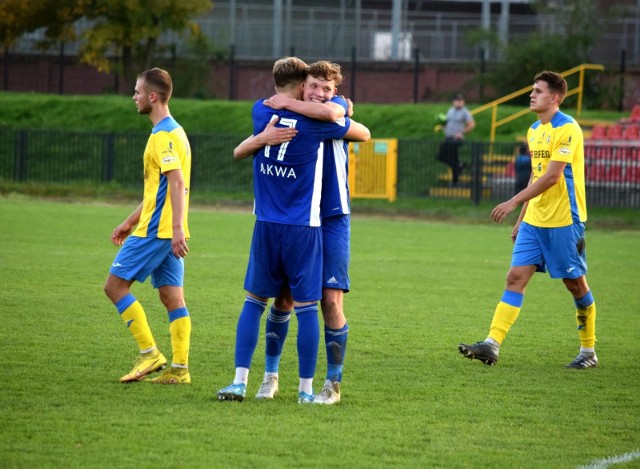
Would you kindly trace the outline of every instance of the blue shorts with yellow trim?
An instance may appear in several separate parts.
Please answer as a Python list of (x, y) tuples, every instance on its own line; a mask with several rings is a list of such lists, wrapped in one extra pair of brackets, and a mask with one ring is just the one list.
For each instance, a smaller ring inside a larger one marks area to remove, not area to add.
[(350, 280), (348, 271), (350, 260), (350, 215), (340, 215), (322, 219), (323, 249), (323, 288), (340, 289), (347, 293), (350, 288)]
[(147, 238), (129, 236), (116, 256), (109, 273), (128, 281), (135, 280), (143, 283), (151, 274), (152, 287), (157, 288), (164, 286), (175, 286), (182, 287), (184, 283), (184, 260), (175, 256), (172, 251), (171, 239)]
[(580, 222), (564, 227), (546, 228), (538, 227), (522, 222), (519, 228), (512, 255), (511, 267), (535, 265), (539, 273), (548, 271), (551, 278), (561, 278), (574, 279), (586, 275), (587, 271), (584, 223)]

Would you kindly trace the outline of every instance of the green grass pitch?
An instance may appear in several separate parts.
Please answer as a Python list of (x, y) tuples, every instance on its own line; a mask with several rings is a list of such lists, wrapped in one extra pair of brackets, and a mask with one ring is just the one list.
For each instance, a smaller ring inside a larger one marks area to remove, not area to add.
[[(272, 402), (254, 401), (264, 367), (264, 338), (259, 339), (245, 403), (217, 402), (215, 392), (232, 380), (235, 328), (244, 297), (243, 282), (253, 222), (250, 212), (191, 209), (191, 252), (186, 262), (186, 297), (193, 323), (190, 386), (120, 385), (117, 379), (129, 370), (137, 352), (132, 338), (101, 289), (117, 249), (108, 242), (112, 230), (134, 206), (52, 202), (13, 196), (0, 199), (0, 296), (3, 387), (1, 394), (0, 467), (203, 467), (424, 467), (451, 468), (492, 467), (572, 468), (640, 450), (640, 297), (639, 292), (640, 232), (588, 230), (589, 282), (598, 306), (598, 352), (601, 368), (580, 372), (563, 368), (579, 351), (573, 302), (561, 282), (539, 273), (527, 289), (523, 311), (504, 344), (499, 364), (492, 368), (458, 355), (457, 342), (484, 339), (496, 304), (501, 295), (510, 257), (510, 225), (468, 225), (354, 216), (352, 224), (352, 291), (346, 296), (346, 312), (351, 330), (344, 373), (343, 402), (333, 407), (297, 405), (296, 322), (294, 318), (281, 367), (281, 394)], [(145, 307), (159, 347), (170, 355), (167, 317), (149, 282), (132, 290)], [(315, 384), (318, 391), (326, 370), (324, 350), (321, 345)], [(639, 467), (637, 458), (623, 467)]]

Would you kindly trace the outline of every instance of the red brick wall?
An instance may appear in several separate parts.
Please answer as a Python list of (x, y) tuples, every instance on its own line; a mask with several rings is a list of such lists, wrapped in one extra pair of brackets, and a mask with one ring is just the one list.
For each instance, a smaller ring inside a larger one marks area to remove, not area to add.
[[(60, 93), (60, 69), (58, 57), (40, 56), (16, 56), (12, 55), (9, 59), (8, 73), (5, 75), (5, 61), (3, 57), (0, 61), (0, 82), (3, 90), (27, 92)], [(115, 79), (113, 74), (100, 73), (91, 67), (78, 63), (72, 59), (66, 59), (64, 65), (63, 88), (64, 94), (101, 94), (107, 92), (113, 92)], [(5, 76), (8, 78), (5, 84)]]
[[(410, 63), (358, 63), (355, 72), (355, 92), (351, 89), (353, 75), (350, 63), (343, 65), (344, 82), (339, 88), (340, 93), (361, 103), (414, 103), (414, 65)], [(449, 101), (455, 92), (464, 92), (468, 101), (477, 102), (493, 98), (491, 90), (481, 90), (475, 78), (475, 70), (469, 66), (421, 64), (418, 75), (417, 92), (417, 102), (436, 102)], [(0, 89), (11, 91), (29, 91), (51, 93), (60, 93), (60, 75), (59, 58), (55, 56), (22, 56), (10, 55), (8, 72), (5, 76), (5, 58), (0, 56)], [(66, 58), (64, 65), (63, 88), (64, 94), (94, 94), (113, 93), (117, 83), (120, 94), (129, 95), (132, 91), (112, 73), (100, 73), (91, 67), (79, 63), (73, 58)], [(236, 62), (235, 67), (234, 99), (253, 100), (274, 94), (271, 72), (273, 62)], [(230, 71), (228, 62), (216, 62), (211, 64), (211, 74), (206, 85), (215, 98), (226, 99), (230, 97)], [(640, 71), (627, 72), (625, 79), (625, 109), (630, 110), (634, 104), (640, 103)], [(619, 78), (614, 73), (604, 77), (613, 90), (619, 85)], [(170, 72), (172, 67), (164, 65)], [(180, 96), (178, 89), (175, 96)]]
[[(414, 68), (412, 64), (358, 64), (355, 71), (355, 93), (352, 89), (353, 72), (349, 63), (343, 66), (344, 81), (339, 87), (339, 93), (361, 102), (370, 103), (414, 103)], [(478, 94), (478, 90), (467, 89), (467, 83), (472, 83), (473, 72), (441, 66), (435, 67), (422, 65), (418, 74), (417, 93), (417, 102), (423, 102), (449, 100), (455, 92), (468, 92), (471, 99)], [(235, 95), (236, 99), (253, 100), (273, 94), (274, 90), (271, 73), (272, 63), (256, 64), (238, 63), (235, 72), (237, 86)], [(226, 63), (216, 65), (216, 77), (225, 77), (224, 81), (212, 79), (217, 85), (210, 84), (210, 89), (219, 97), (229, 97), (229, 67)]]

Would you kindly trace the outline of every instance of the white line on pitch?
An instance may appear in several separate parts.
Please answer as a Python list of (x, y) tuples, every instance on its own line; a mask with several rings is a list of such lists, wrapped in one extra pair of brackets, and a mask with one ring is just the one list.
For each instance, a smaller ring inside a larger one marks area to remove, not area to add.
[(626, 453), (622, 455), (618, 456), (614, 456), (602, 459), (592, 461), (588, 465), (580, 466), (576, 469), (605, 469), (612, 465), (617, 464), (629, 462), (640, 458), (640, 451), (633, 451), (635, 452)]

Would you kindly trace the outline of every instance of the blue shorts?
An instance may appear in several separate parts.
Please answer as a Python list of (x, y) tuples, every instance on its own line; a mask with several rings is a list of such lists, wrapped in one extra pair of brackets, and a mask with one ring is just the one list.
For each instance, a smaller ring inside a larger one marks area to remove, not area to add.
[(245, 290), (260, 297), (271, 298), (278, 296), (284, 286), (288, 285), (294, 300), (298, 302), (308, 302), (319, 301), (322, 296), (322, 232), (320, 227), (302, 226), (256, 221), (254, 229), (250, 252), (250, 256), (244, 283)]
[(350, 260), (350, 215), (340, 215), (322, 219), (323, 249), (323, 288), (340, 289), (347, 293), (350, 288), (350, 280), (348, 271)]
[(549, 271), (550, 278), (561, 278), (574, 279), (586, 275), (587, 271), (584, 223), (579, 222), (566, 227), (550, 228), (535, 227), (522, 221), (513, 249), (511, 267), (535, 265), (539, 273)]
[(182, 287), (184, 283), (184, 260), (175, 256), (172, 251), (171, 239), (145, 238), (129, 236), (116, 256), (109, 273), (128, 281), (135, 280), (142, 283), (151, 275), (152, 284), (155, 289), (164, 286), (175, 286)]

